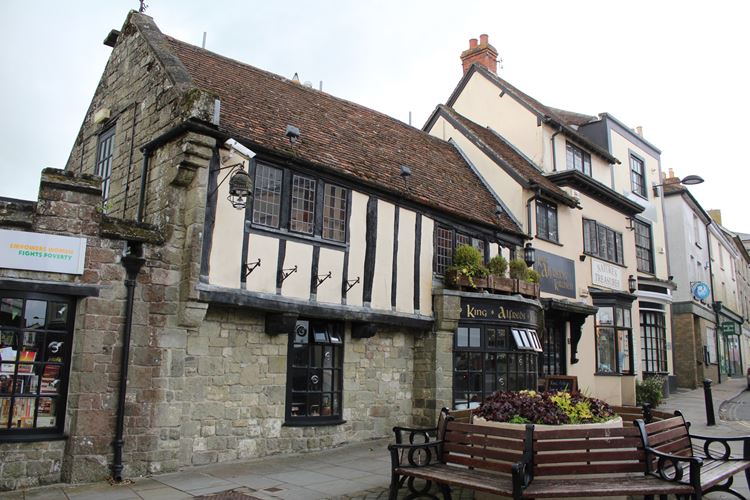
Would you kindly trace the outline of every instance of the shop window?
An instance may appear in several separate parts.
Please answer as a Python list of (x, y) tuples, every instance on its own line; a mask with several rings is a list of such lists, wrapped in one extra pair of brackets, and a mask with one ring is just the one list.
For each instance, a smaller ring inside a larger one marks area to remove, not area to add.
[[(657, 310), (664, 308), (659, 304), (648, 304), (642, 303), (640, 309), (641, 348), (642, 366), (643, 373), (667, 373), (666, 325), (665, 316), (663, 310)], [(654, 310), (647, 309), (646, 307), (653, 308)]]
[(108, 200), (110, 195), (110, 184), (112, 169), (112, 165), (114, 153), (114, 146), (115, 128), (111, 127), (100, 135), (98, 139), (97, 153), (95, 171), (95, 175), (102, 177), (102, 198), (104, 203)]
[(32, 438), (39, 436), (62, 435), (63, 429), (72, 337), (74, 302), (69, 298), (57, 296), (9, 292), (0, 297), (0, 439)]
[(343, 369), (343, 324), (302, 320), (297, 322), (295, 330), (289, 337), (287, 394), (286, 407), (286, 425), (312, 425), (331, 422), (338, 422), (342, 421)]
[(474, 408), (495, 391), (537, 389), (537, 360), (541, 345), (535, 330), (526, 328), (513, 328), (485, 325), (458, 326), (454, 341), (453, 406), (457, 409)]
[(620, 306), (600, 305), (595, 303), (598, 307), (596, 318), (596, 344), (597, 374), (633, 374), (632, 337), (632, 331), (630, 306)]

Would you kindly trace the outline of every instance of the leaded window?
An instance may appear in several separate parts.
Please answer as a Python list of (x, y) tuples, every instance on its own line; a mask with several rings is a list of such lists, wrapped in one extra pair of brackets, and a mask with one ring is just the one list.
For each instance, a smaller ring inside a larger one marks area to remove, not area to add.
[(342, 323), (299, 320), (296, 324), (295, 331), (289, 335), (289, 351), (286, 412), (286, 424), (315, 424), (342, 420), (343, 388), (343, 361), (344, 351), (343, 347), (344, 333)]
[(283, 170), (265, 165), (259, 164), (256, 168), (256, 175), (253, 204), (253, 223), (275, 228), (279, 228)]
[(536, 225), (537, 237), (554, 242), (559, 242), (558, 230), (557, 209), (555, 205), (540, 200), (536, 200)]
[(643, 160), (631, 154), (630, 159), (631, 183), (631, 188), (633, 192), (642, 196), (645, 197), (647, 196), (644, 164)]
[(315, 193), (316, 185), (315, 180), (305, 177), (294, 175), (292, 181), (291, 203), (290, 230), (303, 233), (312, 234), (314, 226)]
[(653, 256), (653, 243), (650, 225), (637, 220), (634, 220), (637, 267), (638, 271), (649, 273), (654, 273)]
[(591, 177), (591, 155), (580, 148), (568, 142), (566, 145), (566, 162), (568, 170), (573, 169), (577, 170)]
[(0, 293), (0, 440), (7, 436), (40, 435), (61, 435), (63, 431), (73, 326), (74, 302), (68, 297), (12, 292)]
[(347, 201), (347, 190), (343, 188), (330, 184), (325, 184), (325, 190), (323, 212), (323, 220), (322, 237), (326, 239), (342, 242), (346, 240), (346, 223)]
[[(640, 309), (641, 346), (642, 362), (642, 371), (646, 373), (667, 373), (666, 325), (665, 315), (662, 307), (659, 303), (653, 305), (642, 303)], [(657, 309), (658, 308), (662, 310), (654, 310), (646, 309), (646, 307)]]
[(451, 265), (453, 256), (453, 246), (454, 232), (451, 230), (440, 226), (436, 226), (435, 233), (435, 272), (440, 275), (445, 274), (447, 267)]
[(596, 351), (597, 373), (604, 374), (612, 373), (619, 374), (633, 374), (632, 337), (631, 312), (629, 307), (621, 306), (609, 306), (599, 305), (595, 303), (598, 307), (596, 318)]
[(584, 237), (584, 253), (612, 262), (620, 264), (624, 263), (622, 234), (592, 220), (584, 219), (583, 223)]
[(463, 325), (458, 327), (454, 340), (453, 405), (455, 409), (473, 408), (477, 406), (495, 391), (537, 389), (537, 363), (541, 346), (535, 330), (526, 328), (510, 328), (502, 326), (480, 325)]
[(95, 174), (102, 178), (102, 198), (105, 203), (108, 200), (110, 195), (110, 185), (112, 170), (112, 165), (114, 154), (114, 146), (115, 128), (113, 126), (98, 137), (97, 157), (95, 169)]

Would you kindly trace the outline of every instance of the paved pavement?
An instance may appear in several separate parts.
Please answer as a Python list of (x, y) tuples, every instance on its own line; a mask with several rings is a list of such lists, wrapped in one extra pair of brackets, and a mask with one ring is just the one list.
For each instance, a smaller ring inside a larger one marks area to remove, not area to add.
[[(318, 499), (363, 500), (387, 499), (390, 461), (386, 448), (388, 440), (378, 440), (343, 447), (322, 452), (188, 468), (180, 472), (156, 475), (148, 478), (134, 478), (122, 484), (98, 483), (82, 485), (56, 485), (0, 494), (0, 499), (27, 500), (176, 500), (204, 497), (211, 500), (314, 500)], [(703, 389), (693, 390), (680, 390), (670, 396), (659, 409), (664, 410), (680, 409), (688, 420), (692, 422), (691, 430), (697, 434), (730, 435), (750, 435), (750, 421), (716, 420), (717, 426), (707, 427)], [(735, 408), (750, 401), (750, 392), (745, 393), (746, 379), (732, 379), (712, 388), (717, 413), (726, 419), (741, 414)], [(743, 495), (750, 499), (750, 495), (744, 475), (735, 477), (735, 484)], [(469, 492), (456, 492), (455, 499), (470, 499), (474, 496)], [(712, 499), (724, 499), (722, 495), (713, 494), (706, 497)]]

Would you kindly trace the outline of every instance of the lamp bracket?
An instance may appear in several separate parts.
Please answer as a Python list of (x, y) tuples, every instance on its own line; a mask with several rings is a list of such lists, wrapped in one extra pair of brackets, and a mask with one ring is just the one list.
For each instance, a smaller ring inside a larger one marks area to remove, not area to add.
[(261, 260), (259, 257), (256, 262), (245, 264), (245, 268), (242, 276), (244, 280), (247, 276), (249, 276), (258, 266), (259, 268), (261, 264)]
[(346, 280), (345, 289), (345, 293), (348, 293), (356, 284), (360, 283), (360, 277), (358, 277), (354, 280)]
[(325, 275), (317, 275), (316, 280), (316, 284), (313, 286), (317, 289), (323, 282), (332, 277), (332, 272), (330, 271)]
[(244, 166), (244, 162), (240, 162), (235, 164), (230, 165), (216, 168), (209, 171), (210, 173), (217, 172), (224, 170), (229, 169), (229, 171), (209, 194), (209, 197), (213, 196), (218, 190), (221, 185), (232, 175), (237, 168), (242, 169)]
[(292, 274), (298, 271), (298, 266), (296, 265), (292, 268), (281, 269), (280, 272), (281, 273), (280, 282), (282, 283)]

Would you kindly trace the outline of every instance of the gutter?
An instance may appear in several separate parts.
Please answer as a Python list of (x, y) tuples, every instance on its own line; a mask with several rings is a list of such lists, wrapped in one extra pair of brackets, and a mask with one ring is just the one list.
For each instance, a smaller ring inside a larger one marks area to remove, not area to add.
[(553, 171), (554, 172), (558, 171), (557, 170), (556, 165), (556, 157), (555, 138), (558, 134), (562, 132), (562, 126), (558, 126), (558, 128), (552, 135), (550, 140), (551, 140)]

